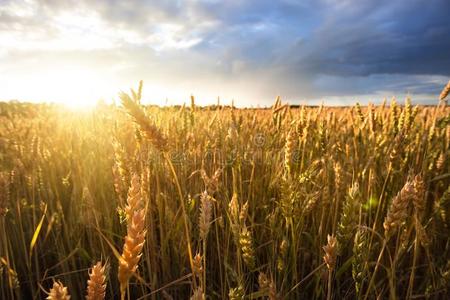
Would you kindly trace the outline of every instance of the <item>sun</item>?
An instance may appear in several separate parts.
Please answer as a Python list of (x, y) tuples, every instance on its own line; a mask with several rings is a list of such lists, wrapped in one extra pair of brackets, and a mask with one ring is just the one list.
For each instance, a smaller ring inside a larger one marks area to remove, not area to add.
[(113, 88), (112, 84), (107, 84), (108, 78), (107, 78), (94, 69), (72, 67), (50, 68), (41, 70), (36, 74), (31, 74), (25, 79), (23, 84), (28, 88), (25, 94), (25, 98), (33, 99), (40, 98), (37, 100), (42, 101), (62, 104), (73, 109), (88, 109), (94, 107), (98, 100), (112, 98)]
[(49, 99), (53, 99), (57, 102), (60, 102), (69, 107), (78, 109), (83, 108), (88, 108), (93, 107), (102, 96), (101, 94), (104, 89), (104, 84), (101, 78), (94, 70), (73, 68), (72, 69), (60, 70), (53, 72), (49, 72), (46, 77), (47, 83), (52, 83), (52, 85), (47, 92), (43, 91), (42, 94), (48, 93)]

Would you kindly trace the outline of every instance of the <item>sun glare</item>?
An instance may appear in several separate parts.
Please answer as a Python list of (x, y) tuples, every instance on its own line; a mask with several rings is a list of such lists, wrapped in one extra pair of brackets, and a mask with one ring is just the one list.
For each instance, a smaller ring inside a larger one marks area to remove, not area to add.
[[(111, 94), (113, 87), (107, 84), (108, 78), (104, 78), (94, 70), (78, 68), (56, 69), (52, 69), (40, 70), (38, 75), (31, 73), (23, 77), (21, 84), (27, 87), (24, 92), (22, 88), (22, 93), (21, 97), (25, 99), (36, 100), (36, 95), (39, 95), (39, 101), (51, 102), (63, 104), (68, 107), (76, 109), (85, 109), (93, 107), (99, 99), (111, 99), (113, 95)], [(11, 91), (20, 90), (19, 87), (9, 86)]]

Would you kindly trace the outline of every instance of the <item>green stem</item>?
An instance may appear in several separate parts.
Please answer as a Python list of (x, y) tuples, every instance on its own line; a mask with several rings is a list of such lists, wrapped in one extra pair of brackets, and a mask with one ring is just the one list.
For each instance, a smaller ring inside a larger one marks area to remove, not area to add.
[[(190, 239), (188, 222), (186, 210), (184, 200), (182, 193), (180, 184), (173, 165), (167, 153), (164, 153), (164, 156), (171, 170), (172, 174), (174, 178), (177, 189), (182, 210), (184, 224), (185, 236), (187, 244), (188, 256), (191, 268), (191, 269), (192, 274), (194, 271), (194, 266), (192, 252), (191, 244)], [(196, 289), (197, 288), (195, 278), (193, 281), (194, 289)]]

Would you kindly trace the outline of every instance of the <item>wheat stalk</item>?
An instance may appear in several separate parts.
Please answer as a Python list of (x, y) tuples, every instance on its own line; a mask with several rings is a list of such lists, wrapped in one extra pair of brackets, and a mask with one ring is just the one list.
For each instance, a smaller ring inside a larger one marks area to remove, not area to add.
[(194, 290), (193, 294), (190, 298), (190, 300), (205, 300), (205, 296), (203, 291), (201, 287), (198, 287), (198, 288)]
[(0, 172), (0, 216), (5, 216), (8, 211), (9, 195), (10, 195), (9, 190), (9, 184), (10, 186), (8, 175), (6, 172)]
[(283, 272), (286, 266), (285, 260), (286, 260), (289, 248), (289, 243), (287, 238), (285, 237), (284, 237), (279, 245), (279, 254), (277, 260), (277, 268), (279, 272)]

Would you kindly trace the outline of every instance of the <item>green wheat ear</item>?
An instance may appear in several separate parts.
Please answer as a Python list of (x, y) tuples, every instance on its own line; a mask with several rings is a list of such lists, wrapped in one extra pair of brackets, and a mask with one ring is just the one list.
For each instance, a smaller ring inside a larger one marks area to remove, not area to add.
[(360, 201), (360, 195), (359, 186), (356, 182), (349, 191), (346, 196), (343, 209), (337, 231), (338, 249), (340, 254), (345, 248), (352, 240), (355, 233), (355, 229), (358, 224), (358, 221), (361, 204)]
[(367, 266), (368, 266), (369, 250), (369, 243), (370, 243), (368, 231), (362, 228), (358, 228), (354, 240), (353, 248), (352, 271), (352, 275), (355, 285), (356, 295), (358, 295), (365, 281), (366, 276), (368, 271)]

